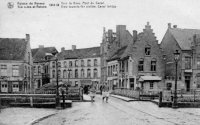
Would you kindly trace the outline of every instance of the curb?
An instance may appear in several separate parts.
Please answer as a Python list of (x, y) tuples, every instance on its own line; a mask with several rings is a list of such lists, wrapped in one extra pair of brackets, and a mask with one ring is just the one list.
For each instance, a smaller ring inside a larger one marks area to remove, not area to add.
[(111, 97), (117, 98), (127, 102), (134, 101), (138, 101), (133, 99), (128, 100), (118, 97), (111, 95)]
[(54, 113), (50, 114), (46, 116), (42, 117), (32, 121), (31, 123), (27, 124), (28, 125), (33, 125), (40, 122), (41, 121), (48, 118), (57, 114), (58, 113)]

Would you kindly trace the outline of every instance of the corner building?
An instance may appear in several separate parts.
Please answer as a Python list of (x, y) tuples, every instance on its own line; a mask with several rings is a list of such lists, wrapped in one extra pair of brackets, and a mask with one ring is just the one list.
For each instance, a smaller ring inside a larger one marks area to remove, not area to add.
[[(70, 84), (68, 85), (75, 86), (88, 86), (94, 84), (98, 85), (97, 86), (97, 89), (99, 89), (100, 85), (101, 65), (100, 52), (100, 47), (85, 48), (81, 49), (76, 49), (76, 45), (72, 45), (72, 50), (65, 50), (65, 48), (62, 48), (60, 54), (59, 52), (57, 56), (58, 60), (58, 72), (57, 70), (58, 75), (58, 79), (59, 83)], [(51, 61), (50, 66), (50, 81), (54, 83), (56, 82), (56, 63), (55, 61)]]

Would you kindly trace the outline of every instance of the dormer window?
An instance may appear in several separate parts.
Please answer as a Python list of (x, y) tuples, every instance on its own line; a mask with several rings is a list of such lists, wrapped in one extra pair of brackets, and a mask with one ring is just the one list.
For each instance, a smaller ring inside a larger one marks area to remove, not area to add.
[(145, 55), (148, 56), (150, 55), (151, 50), (150, 46), (146, 46), (145, 49)]

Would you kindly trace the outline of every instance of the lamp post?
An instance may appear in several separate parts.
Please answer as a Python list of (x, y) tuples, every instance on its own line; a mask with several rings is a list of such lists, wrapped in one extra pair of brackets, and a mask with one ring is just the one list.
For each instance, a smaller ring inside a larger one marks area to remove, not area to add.
[[(163, 54), (164, 66), (164, 81), (165, 82), (166, 76), (166, 54)], [(164, 83), (165, 87), (166, 86), (165, 83)]]
[(59, 108), (57, 109), (61, 108), (60, 101), (59, 91), (58, 78), (59, 77), (58, 74), (58, 63), (57, 54), (56, 56), (57, 52), (56, 52), (51, 53), (55, 56), (56, 68), (56, 108)]
[(178, 107), (177, 102), (177, 73), (178, 61), (180, 54), (177, 49), (175, 53), (174, 52), (174, 57), (176, 68), (175, 82), (175, 86), (174, 97), (172, 105), (172, 108), (177, 108)]

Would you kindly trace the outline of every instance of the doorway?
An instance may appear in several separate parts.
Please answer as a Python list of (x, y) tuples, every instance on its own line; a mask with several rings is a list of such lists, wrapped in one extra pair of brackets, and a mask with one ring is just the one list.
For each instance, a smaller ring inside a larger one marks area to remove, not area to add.
[(185, 80), (186, 90), (188, 93), (190, 90), (190, 76), (185, 76)]

